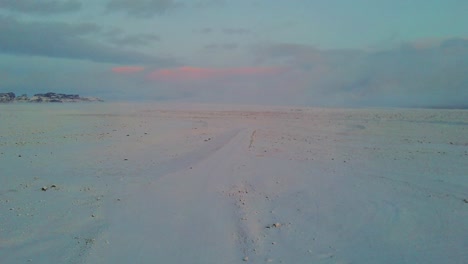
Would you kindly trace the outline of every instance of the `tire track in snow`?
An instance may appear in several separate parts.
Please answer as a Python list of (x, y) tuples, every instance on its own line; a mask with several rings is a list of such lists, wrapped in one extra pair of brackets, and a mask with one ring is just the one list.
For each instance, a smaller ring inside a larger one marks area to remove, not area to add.
[(255, 137), (256, 131), (258, 130), (254, 130), (251, 135), (250, 138), (250, 143), (248, 148), (250, 149), (252, 147)]
[[(109, 213), (111, 222), (104, 237), (110, 241), (109, 247), (95, 250), (89, 260), (90, 264), (95, 260), (105, 258), (106, 262), (127, 260), (142, 263), (158, 260), (163, 260), (170, 263), (216, 263), (212, 260), (223, 259), (223, 263), (237, 263), (242, 260), (241, 254), (232, 233), (240, 233), (242, 237), (250, 237), (247, 231), (243, 233), (237, 228), (234, 218), (236, 214), (229, 205), (229, 201), (222, 196), (220, 191), (234, 181), (231, 169), (239, 164), (240, 159), (247, 150), (248, 131), (242, 128), (238, 128), (216, 136), (209, 143), (189, 154), (176, 158), (163, 166), (159, 165), (156, 172), (157, 176), (148, 184), (144, 186), (136, 186), (124, 190), (126, 194), (116, 207), (115, 202)], [(178, 254), (183, 249), (185, 254)], [(210, 252), (205, 251), (209, 246)]]

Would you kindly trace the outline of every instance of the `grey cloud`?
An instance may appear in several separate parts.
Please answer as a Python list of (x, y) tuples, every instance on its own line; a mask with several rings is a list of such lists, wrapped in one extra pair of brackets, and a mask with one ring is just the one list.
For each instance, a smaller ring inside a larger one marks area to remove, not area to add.
[[(220, 30), (222, 33), (230, 35), (245, 35), (253, 33), (248, 29), (242, 28), (224, 28)], [(207, 34), (215, 32), (215, 29), (207, 27), (208, 28), (203, 28), (198, 32), (205, 34)]]
[(114, 47), (102, 44), (88, 37), (101, 31), (95, 24), (80, 24), (76, 25), (65, 23), (39, 22), (21, 22), (15, 19), (2, 17), (0, 15), (0, 52), (5, 54), (26, 55), (86, 60), (97, 62), (101, 62), (121, 64), (151, 64), (163, 66), (176, 64), (174, 60), (170, 58), (162, 58), (145, 54), (138, 52)]
[(226, 34), (231, 34), (243, 35), (250, 34), (251, 32), (250, 30), (243, 28), (225, 28), (221, 31)]
[(237, 49), (239, 45), (236, 43), (223, 43), (221, 44), (214, 43), (206, 45), (205, 44), (204, 48), (210, 50), (232, 50)]
[(158, 35), (150, 33), (130, 34), (125, 34), (124, 30), (117, 29), (113, 29), (103, 34), (107, 39), (111, 43), (118, 46), (141, 47), (150, 45), (155, 42), (162, 40)]
[(454, 39), (449, 39), (445, 41), (444, 41), (440, 44), (440, 48), (445, 52), (454, 53), (460, 53), (461, 56), (468, 54), (468, 39), (458, 38), (452, 38)]
[(204, 28), (199, 31), (204, 34), (212, 33), (213, 31), (213, 29), (211, 28)]
[(304, 90), (309, 104), (326, 105), (412, 107), (468, 107), (466, 100), (468, 96), (468, 74), (468, 40), (455, 38), (443, 41), (440, 45), (428, 48), (417, 48), (411, 42), (389, 50), (378, 52), (368, 52), (357, 50), (321, 50), (311, 46), (288, 44), (282, 44), (272, 45), (256, 49), (258, 63), (287, 65), (301, 78), (306, 80)]
[(457, 39), (448, 39), (437, 46), (423, 49), (411, 48), (406, 45), (388, 51), (368, 54), (365, 58), (359, 78), (342, 89), (359, 89), (363, 92), (362, 100), (371, 104), (373, 99), (392, 105), (412, 107), (447, 107), (464, 105), (468, 108), (468, 103), (462, 98), (468, 98), (468, 78), (466, 74), (468, 67), (468, 42)]
[(161, 41), (160, 37), (154, 34), (138, 34), (134, 35), (129, 35), (119, 38), (115, 38), (111, 40), (113, 43), (122, 46), (147, 46), (156, 41)]
[(151, 17), (162, 14), (171, 9), (181, 6), (182, 4), (176, 1), (172, 0), (110, 0), (107, 5), (107, 10), (114, 12), (123, 12), (129, 15), (133, 16), (146, 18)]
[(296, 67), (309, 68), (313, 65), (323, 63), (323, 53), (318, 49), (312, 46), (286, 43), (277, 44), (268, 46), (263, 46), (255, 47), (254, 51), (257, 57), (257, 63), (262, 63), (266, 61), (273, 61), (277, 63), (292, 65)]
[(201, 0), (203, 1), (199, 1), (195, 2), (194, 7), (199, 8), (216, 7), (224, 6), (226, 3), (226, 1), (224, 0)]
[(43, 15), (47, 15), (55, 13), (71, 12), (81, 10), (81, 4), (79, 1), (75, 0), (60, 1), (56, 0), (45, 0), (41, 1), (33, 0), (0, 0), (0, 8), (12, 11), (30, 13)]

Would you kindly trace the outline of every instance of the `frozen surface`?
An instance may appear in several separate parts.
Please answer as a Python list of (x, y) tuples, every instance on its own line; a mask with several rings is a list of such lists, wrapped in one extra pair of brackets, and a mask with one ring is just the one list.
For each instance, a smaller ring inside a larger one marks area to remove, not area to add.
[(236, 106), (121, 104), (104, 103), (67, 105), (0, 105), (0, 263), (349, 263), (468, 263), (468, 112), (451, 110), (367, 109), (334, 109)]

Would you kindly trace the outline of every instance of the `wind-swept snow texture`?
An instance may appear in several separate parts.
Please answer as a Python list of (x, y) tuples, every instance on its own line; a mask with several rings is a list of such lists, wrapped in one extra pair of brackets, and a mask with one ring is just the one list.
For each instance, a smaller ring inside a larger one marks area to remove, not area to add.
[(0, 105), (0, 263), (260, 263), (407, 263), (468, 264), (468, 111), (449, 110), (365, 109), (331, 109), (309, 108), (135, 104), (104, 103), (97, 105)]

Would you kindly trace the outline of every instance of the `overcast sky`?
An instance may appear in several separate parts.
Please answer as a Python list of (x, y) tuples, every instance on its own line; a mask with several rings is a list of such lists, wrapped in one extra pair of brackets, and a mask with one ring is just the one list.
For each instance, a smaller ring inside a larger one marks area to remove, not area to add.
[(101, 97), (108, 100), (157, 100), (161, 101), (330, 106), (468, 107), (468, 1), (464, 0), (334, 0), (62, 0), (0, 0), (0, 92), (35, 93), (51, 91)]

